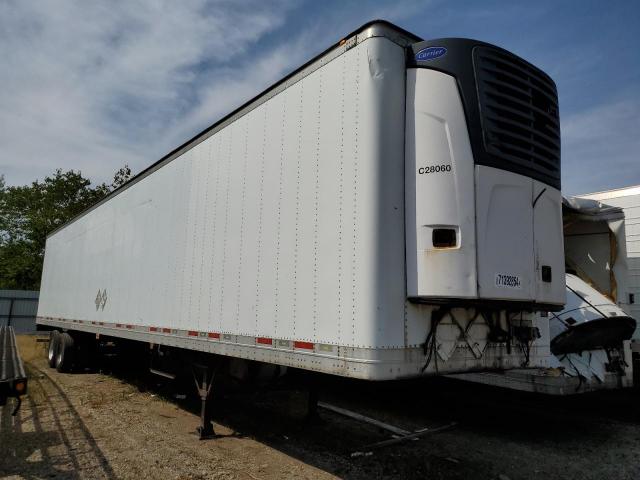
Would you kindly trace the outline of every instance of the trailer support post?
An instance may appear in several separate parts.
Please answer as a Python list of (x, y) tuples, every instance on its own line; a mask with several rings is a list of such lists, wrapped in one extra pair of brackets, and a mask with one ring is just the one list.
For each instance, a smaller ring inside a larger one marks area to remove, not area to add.
[(194, 363), (192, 366), (194, 378), (201, 401), (200, 425), (196, 428), (200, 440), (215, 438), (216, 435), (213, 426), (211, 416), (212, 399), (211, 392), (216, 370), (208, 365)]
[(316, 379), (312, 376), (308, 376), (306, 384), (307, 388), (307, 406), (306, 417), (305, 419), (308, 423), (315, 424), (321, 423), (321, 418), (318, 412), (318, 403), (319, 399), (318, 394), (318, 388), (314, 381)]

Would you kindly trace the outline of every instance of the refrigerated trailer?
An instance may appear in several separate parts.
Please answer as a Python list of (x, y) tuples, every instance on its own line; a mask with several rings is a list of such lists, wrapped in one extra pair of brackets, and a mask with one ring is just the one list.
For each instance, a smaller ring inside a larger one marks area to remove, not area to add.
[(385, 380), (448, 372), (547, 365), (549, 360), (548, 322), (539, 320), (535, 312), (562, 309), (565, 298), (560, 178), (560, 141), (556, 85), (544, 72), (508, 51), (476, 40), (449, 38), (426, 41), (385, 21), (366, 24), (131, 179), (127, 183), (47, 237), (37, 323), (67, 331), (52, 361), (70, 348), (75, 331), (161, 346), (369, 380)]

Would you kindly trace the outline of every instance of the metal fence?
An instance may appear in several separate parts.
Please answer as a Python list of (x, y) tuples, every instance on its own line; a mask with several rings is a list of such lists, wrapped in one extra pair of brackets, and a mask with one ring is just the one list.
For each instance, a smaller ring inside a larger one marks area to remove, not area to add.
[(38, 306), (39, 291), (7, 290), (0, 290), (0, 326), (13, 326), (16, 333), (32, 333), (36, 331), (36, 318)]

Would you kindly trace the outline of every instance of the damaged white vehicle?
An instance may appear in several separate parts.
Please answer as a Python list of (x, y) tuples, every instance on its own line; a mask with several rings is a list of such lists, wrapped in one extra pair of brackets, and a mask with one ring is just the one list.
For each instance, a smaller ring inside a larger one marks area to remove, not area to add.
[(631, 352), (629, 344), (636, 327), (636, 321), (609, 299), (575, 275), (566, 274), (567, 290), (567, 303), (564, 311), (549, 314), (549, 323), (553, 366), (562, 370), (563, 374), (578, 380), (575, 390), (582, 391), (597, 389), (602, 386), (611, 388), (632, 386)]

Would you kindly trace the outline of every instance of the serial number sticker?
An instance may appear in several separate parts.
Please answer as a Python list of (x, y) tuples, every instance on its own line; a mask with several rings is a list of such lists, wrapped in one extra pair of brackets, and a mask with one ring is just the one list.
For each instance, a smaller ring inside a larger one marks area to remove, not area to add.
[(436, 165), (426, 166), (418, 168), (418, 173), (419, 175), (435, 173), (447, 172), (451, 172), (452, 168), (451, 165), (447, 165), (443, 164), (444, 165)]
[(495, 274), (495, 286), (501, 288), (522, 289), (522, 283), (520, 277), (516, 275)]

